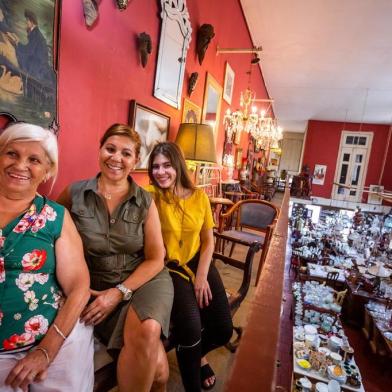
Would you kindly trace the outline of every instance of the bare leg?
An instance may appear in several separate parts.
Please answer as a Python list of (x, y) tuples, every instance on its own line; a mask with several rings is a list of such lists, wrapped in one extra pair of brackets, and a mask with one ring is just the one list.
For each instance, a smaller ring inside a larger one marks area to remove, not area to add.
[(157, 321), (150, 319), (140, 321), (132, 307), (129, 307), (124, 327), (124, 346), (121, 351), (119, 356), (117, 368), (118, 387), (120, 392), (130, 392), (132, 391), (149, 392), (153, 383), (154, 378), (158, 376), (157, 371), (162, 365), (158, 366), (161, 360), (160, 355), (160, 346), (163, 349), (160, 339), (161, 327)]
[(165, 350), (162, 343), (160, 341), (158, 356), (158, 360), (156, 372), (153, 384), (150, 392), (166, 392), (166, 386), (169, 376), (169, 369), (167, 357)]

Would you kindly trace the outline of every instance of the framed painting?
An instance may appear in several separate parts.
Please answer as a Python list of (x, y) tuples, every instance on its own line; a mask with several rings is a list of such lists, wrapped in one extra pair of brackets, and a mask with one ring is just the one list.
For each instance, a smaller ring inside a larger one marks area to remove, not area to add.
[(201, 108), (197, 105), (191, 101), (184, 97), (183, 110), (181, 123), (200, 123), (201, 119)]
[(230, 103), (231, 105), (234, 86), (234, 80), (235, 74), (228, 62), (226, 62), (225, 75), (223, 93), (223, 98), (229, 105)]
[(147, 170), (148, 166), (148, 160), (152, 150), (155, 145), (160, 142), (166, 141), (168, 137), (170, 122), (170, 117), (164, 114), (140, 104), (133, 99), (130, 104), (129, 124), (132, 126), (139, 135), (141, 139), (141, 147), (139, 161), (134, 169), (139, 170)]
[(327, 167), (328, 166), (324, 165), (316, 164), (315, 167), (313, 177), (312, 184), (319, 185), (324, 185), (325, 178)]
[(57, 58), (56, 54), (58, 45), (57, 41), (60, 0), (0, 0), (0, 113), (9, 114), (18, 120), (32, 123), (46, 127), (55, 125), (57, 117), (57, 76), (55, 70), (57, 63)]

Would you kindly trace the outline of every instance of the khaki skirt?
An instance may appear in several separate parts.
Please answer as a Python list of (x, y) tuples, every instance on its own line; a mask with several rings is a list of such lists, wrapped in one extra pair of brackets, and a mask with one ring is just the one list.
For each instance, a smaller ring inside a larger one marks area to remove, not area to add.
[(107, 346), (108, 351), (119, 350), (123, 347), (123, 330), (129, 306), (132, 306), (140, 320), (153, 319), (157, 321), (161, 326), (163, 335), (168, 338), (171, 311), (174, 293), (172, 281), (166, 266), (162, 271), (149, 281), (135, 291), (130, 301), (124, 301), (103, 321), (95, 327), (94, 332), (99, 339)]

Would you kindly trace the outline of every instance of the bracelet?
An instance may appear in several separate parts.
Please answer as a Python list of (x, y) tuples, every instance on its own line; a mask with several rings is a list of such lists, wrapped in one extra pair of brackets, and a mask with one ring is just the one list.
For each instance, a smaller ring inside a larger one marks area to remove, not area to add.
[(45, 355), (48, 365), (50, 365), (50, 360), (48, 350), (43, 347), (38, 346), (34, 349), (40, 351)]
[(66, 341), (66, 336), (64, 334), (54, 322), (53, 325), (53, 326), (58, 335), (62, 337), (64, 341), (65, 339)]

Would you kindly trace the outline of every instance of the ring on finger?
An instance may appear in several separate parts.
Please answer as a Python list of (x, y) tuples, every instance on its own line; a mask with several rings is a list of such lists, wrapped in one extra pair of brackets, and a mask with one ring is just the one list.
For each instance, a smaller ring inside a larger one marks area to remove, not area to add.
[(33, 379), (37, 376), (37, 372), (33, 371), (31, 372), (31, 376)]

